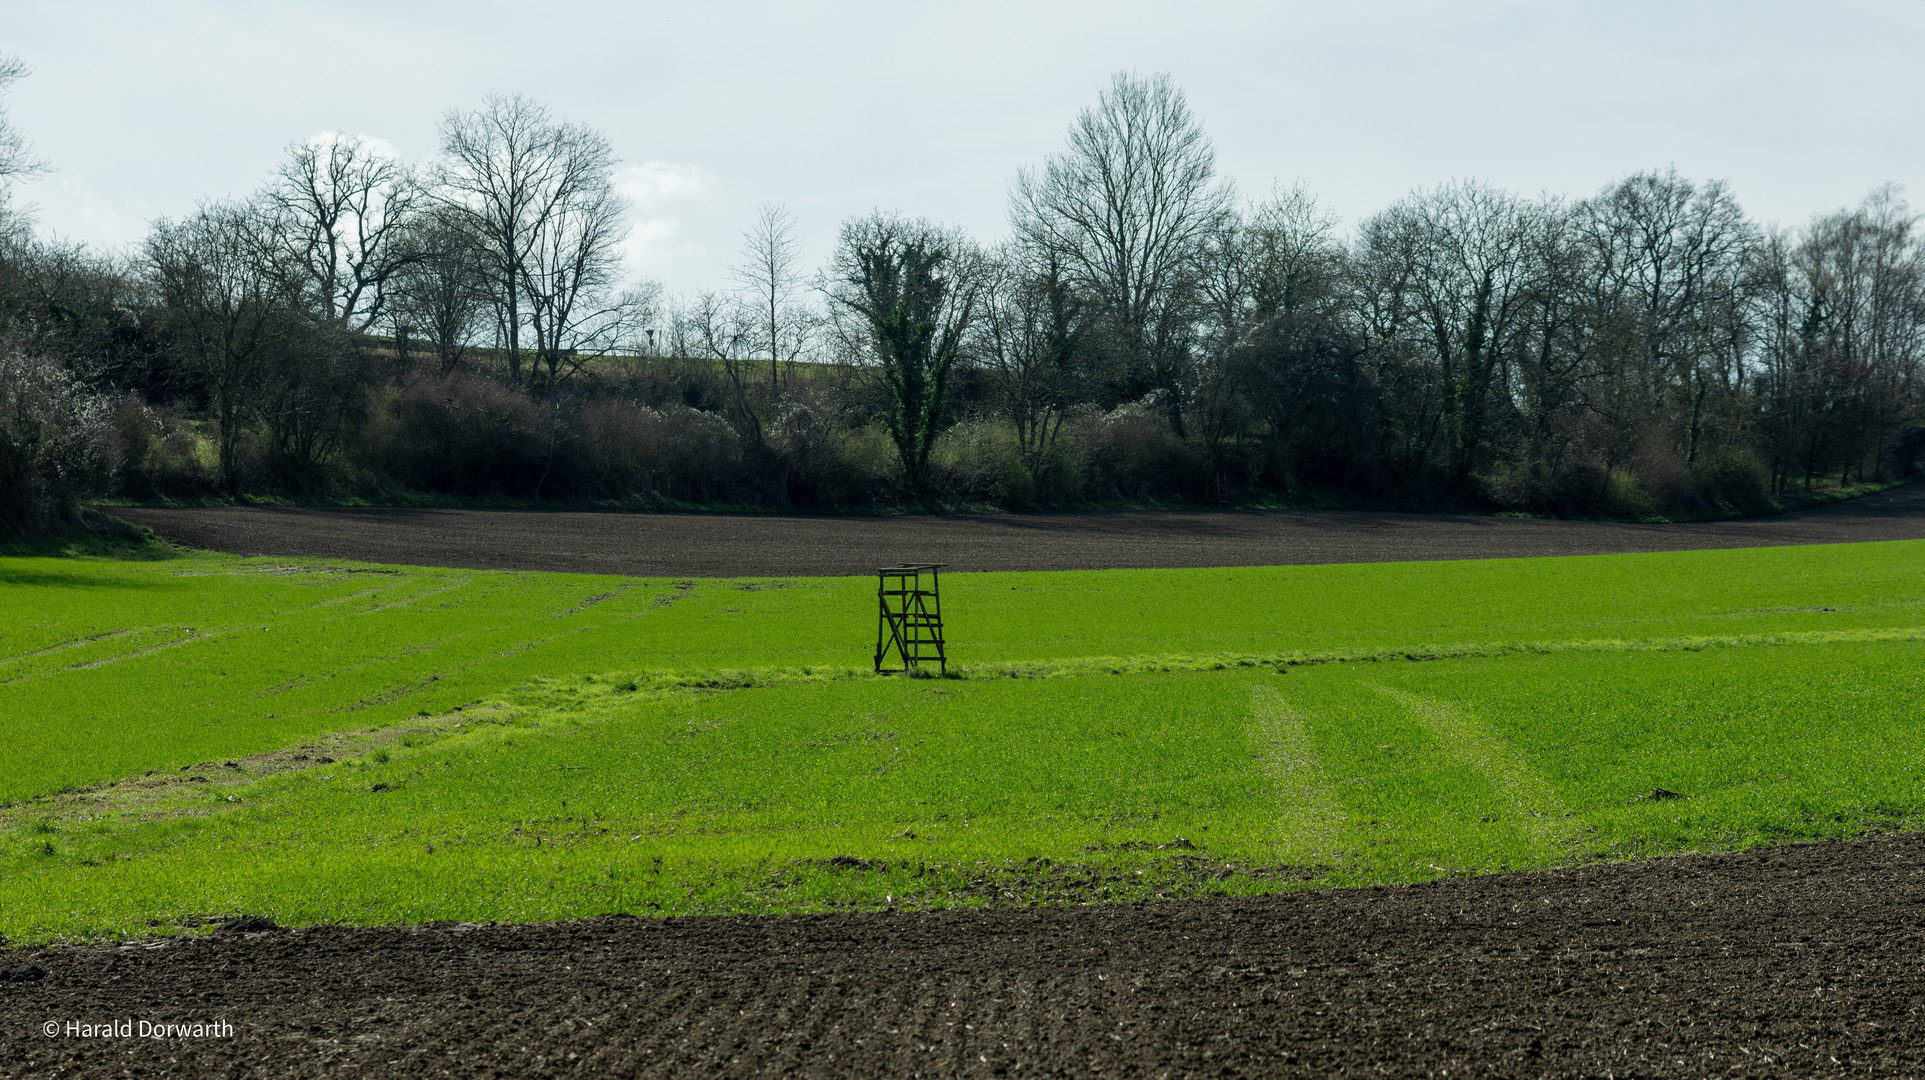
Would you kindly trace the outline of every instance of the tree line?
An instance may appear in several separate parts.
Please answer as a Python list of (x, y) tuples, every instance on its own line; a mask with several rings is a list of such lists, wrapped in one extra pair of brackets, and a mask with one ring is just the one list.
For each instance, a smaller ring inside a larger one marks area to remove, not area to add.
[[(156, 222), (137, 249), (112, 255), (38, 236), (28, 215), (0, 201), (0, 483), (9, 514), (26, 528), (60, 519), (86, 496), (437, 496), (818, 508), (987, 503), (1016, 508), (1123, 500), (1362, 499), (1398, 505), (1630, 516), (1756, 506), (1783, 492), (1902, 477), (1920, 466), (1925, 251), (1914, 216), (1894, 187), (1791, 230), (1752, 221), (1726, 185), (1661, 170), (1631, 174), (1587, 198), (1526, 197), (1467, 180), (1416, 191), (1347, 230), (1300, 185), (1248, 199), (1219, 173), (1205, 129), (1169, 77), (1119, 74), (1075, 120), (1062, 149), (1010, 181), (1007, 236), (993, 242), (904, 213), (873, 212), (844, 222), (826, 266), (803, 267), (791, 214), (765, 205), (747, 230), (731, 288), (680, 294), (624, 278), (620, 255), (629, 225), (608, 139), (516, 95), (445, 115), (436, 158), (411, 166), (366, 139), (336, 135), (294, 144), (257, 193)], [(0, 112), (0, 186), (41, 166)], [(6, 61), (0, 88), (27, 72)]]

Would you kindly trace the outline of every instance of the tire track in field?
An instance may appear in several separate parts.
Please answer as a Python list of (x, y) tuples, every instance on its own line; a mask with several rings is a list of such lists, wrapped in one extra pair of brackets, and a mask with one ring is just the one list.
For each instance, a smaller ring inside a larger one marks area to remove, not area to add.
[[(429, 672), (421, 672), (423, 677), (391, 684), (369, 695), (337, 707), (321, 710), (320, 714), (353, 713), (391, 703), (428, 689), (436, 682), (457, 678), (479, 668), (506, 661), (569, 636), (578, 636), (600, 629), (596, 624), (576, 624), (547, 635), (513, 641), (504, 648)], [(498, 628), (457, 632), (399, 653), (367, 659), (359, 663), (332, 670), (326, 677), (332, 678), (365, 670), (409, 656), (428, 652), (450, 643), (498, 633)], [(622, 622), (634, 621), (691, 594), (696, 587), (691, 581), (675, 585), (679, 592), (619, 618)], [(625, 587), (614, 592), (590, 597), (572, 609), (549, 613), (544, 620), (565, 618), (591, 606), (613, 599), (625, 598), (635, 587)], [(496, 693), (513, 690), (513, 685), (496, 688)]]
[(952, 661), (951, 667), (968, 677), (1017, 678), (1045, 678), (1188, 671), (1221, 671), (1239, 668), (1272, 669), (1339, 663), (1421, 663), (1465, 659), (1593, 653), (1691, 652), (1725, 649), (1856, 643), (1925, 641), (1925, 625), (1824, 631), (1780, 631), (1756, 634), (1622, 639), (1565, 639), (1382, 645), (1320, 651), (1293, 650), (1277, 653), (1177, 653), (1092, 656), (1004, 661)]
[[(95, 641), (131, 638), (134, 643), (151, 640), (170, 633), (181, 636), (162, 639), (155, 643), (87, 661), (28, 672), (0, 680), (0, 686), (24, 683), (79, 671), (98, 669), (182, 646), (206, 642), (224, 636), (231, 631), (202, 631), (192, 627), (173, 627), (161, 626), (135, 628), (77, 643), (73, 647), (82, 647)], [(43, 654), (56, 650), (42, 650)]]
[(1581, 827), (1578, 820), (1516, 746), (1459, 706), (1379, 684), (1365, 684), (1401, 704), (1451, 757), (1481, 773), (1512, 811), (1508, 825), (1521, 833), (1547, 862), (1558, 862)]
[[(250, 620), (246, 627), (234, 625), (208, 631), (193, 627), (140, 627), (94, 637), (38, 651), (45, 654), (71, 647), (82, 647), (95, 641), (132, 636), (137, 641), (171, 633), (180, 635), (142, 647), (133, 648), (94, 660), (31, 672), (0, 680), (0, 685), (31, 681), (79, 671), (92, 670), (140, 659), (164, 651), (190, 645), (200, 645), (244, 632), (254, 624)], [(412, 581), (404, 578), (404, 584), (365, 590), (274, 613), (273, 618), (279, 622), (361, 598), (376, 597)], [(348, 618), (399, 608), (466, 586), (472, 579), (462, 576), (453, 582), (400, 600), (348, 613)], [(424, 651), (434, 646), (420, 646), (403, 655)], [(322, 618), (323, 623), (344, 617), (336, 614)], [(1, 669), (14, 662), (11, 658), (0, 662)], [(176, 575), (181, 576), (235, 576), (231, 575)]]
[[(305, 614), (345, 605), (358, 600), (379, 600), (365, 607), (351, 608), (344, 612), (327, 612), (325, 616), (336, 619), (357, 617), (411, 606), (423, 600), (465, 588), (474, 580), (470, 577), (442, 578), (438, 575), (402, 576), (396, 581), (360, 591), (326, 599), (290, 610), (288, 614)], [(409, 587), (431, 586), (420, 592), (408, 592)], [(391, 597), (396, 591), (403, 594), (397, 598)]]
[(1278, 827), (1282, 842), (1298, 863), (1313, 864), (1334, 861), (1348, 830), (1348, 817), (1309, 739), (1307, 718), (1268, 686), (1252, 687), (1251, 715), (1256, 741), (1265, 751), (1263, 763), (1278, 787)]
[[(153, 628), (135, 627), (102, 632), (69, 639), (31, 650), (0, 658), (0, 671), (17, 666), (25, 665), (32, 661), (106, 641), (138, 634), (155, 632)], [(15, 681), (17, 677), (0, 679), (0, 684)]]

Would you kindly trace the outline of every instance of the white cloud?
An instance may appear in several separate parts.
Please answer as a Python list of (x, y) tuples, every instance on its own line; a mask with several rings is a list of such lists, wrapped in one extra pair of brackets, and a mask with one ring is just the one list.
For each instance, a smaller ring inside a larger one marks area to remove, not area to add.
[(147, 225), (147, 218), (104, 196), (85, 180), (56, 172), (22, 186), (22, 198), (16, 198), (16, 205), (28, 210), (49, 232), (62, 238), (107, 247), (122, 245), (143, 234)]
[(689, 238), (688, 216), (701, 208), (720, 187), (714, 174), (702, 166), (668, 161), (648, 161), (619, 168), (616, 177), (617, 190), (631, 202), (634, 224), (626, 242), (626, 260), (634, 272), (651, 277), (660, 277), (685, 264), (701, 260), (709, 253), (701, 242)]
[(640, 212), (646, 215), (654, 214), (678, 204), (705, 197), (719, 186), (713, 173), (701, 166), (674, 162), (649, 161), (638, 165), (625, 166), (618, 170), (616, 181), (618, 190), (631, 201)]

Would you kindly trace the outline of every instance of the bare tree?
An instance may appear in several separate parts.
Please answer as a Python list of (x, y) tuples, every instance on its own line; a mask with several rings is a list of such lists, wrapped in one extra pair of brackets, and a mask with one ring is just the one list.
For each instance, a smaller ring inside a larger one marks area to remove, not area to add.
[(743, 259), (731, 272), (746, 293), (757, 324), (756, 350), (766, 349), (769, 365), (771, 397), (779, 396), (781, 364), (792, 363), (808, 348), (813, 322), (807, 307), (797, 302), (805, 287), (805, 279), (798, 269), (799, 258), (793, 216), (781, 205), (767, 204), (759, 207), (753, 225), (744, 232)]
[(265, 357), (259, 389), (251, 412), (262, 422), (264, 464), (275, 482), (287, 490), (310, 492), (326, 487), (328, 463), (358, 431), (365, 418), (374, 371), (371, 354), (355, 336), (334, 324), (317, 322), (300, 310), (286, 309), (281, 314), (281, 327)]
[(906, 487), (916, 498), (926, 494), (927, 464), (935, 441), (947, 424), (948, 379), (963, 351), (988, 277), (985, 255), (965, 234), (920, 220), (878, 213), (844, 224), (825, 284), (832, 302), (856, 316), (865, 336), (863, 346), (875, 371), (889, 391), (888, 429), (897, 449)]
[(1215, 465), (1221, 467), (1227, 446), (1253, 417), (1267, 423), (1274, 437), (1285, 437), (1312, 406), (1328, 409), (1332, 362), (1345, 352), (1337, 312), (1346, 268), (1343, 250), (1334, 237), (1337, 222), (1302, 186), (1277, 189), (1243, 213), (1224, 215), (1211, 233), (1199, 285), (1206, 312), (1200, 337), (1202, 369), (1195, 406), (1204, 443)]
[(1105, 313), (1129, 365), (1164, 395), (1173, 430), (1182, 435), (1185, 383), (1190, 374), (1200, 258), (1210, 232), (1235, 203), (1231, 185), (1216, 178), (1214, 150), (1179, 89), (1165, 73), (1146, 77), (1119, 72), (1094, 108), (1085, 108), (1071, 128), (1067, 151), (1050, 158), (1040, 171), (1025, 169), (1018, 174), (1011, 193), (1010, 218), (1021, 242), (1051, 252), (1077, 285), (1090, 293)]
[(1917, 229), (1917, 219), (1897, 190), (1889, 185), (1873, 191), (1857, 208), (1818, 219), (1808, 230), (1804, 249), (1807, 280), (1827, 289), (1828, 334), (1854, 389), (1840, 410), (1847, 422), (1839, 445), (1840, 483), (1847, 483), (1855, 468), (1862, 479), (1877, 471), (1880, 451), (1890, 444), (1905, 416), (1919, 405), (1921, 365), (1925, 363), (1925, 249)]
[(1329, 293), (1334, 267), (1342, 261), (1342, 251), (1335, 239), (1336, 218), (1321, 208), (1308, 190), (1301, 186), (1274, 189), (1269, 197), (1240, 213), (1224, 213), (1207, 235), (1199, 287), (1206, 305), (1212, 332), (1234, 339), (1246, 333), (1252, 325), (1283, 311), (1323, 298)]
[(1855, 470), (1861, 478), (1878, 472), (1883, 455), (1896, 452), (1907, 420), (1916, 423), (1925, 355), (1925, 242), (1917, 233), (1917, 220), (1894, 189), (1875, 190), (1859, 207), (1817, 217), (1797, 237), (1771, 236), (1761, 248), (1751, 320), (1762, 325), (1754, 386), (1764, 405), (1761, 418), (1774, 489), (1788, 488), (1794, 473), (1802, 473), (1805, 487), (1835, 466), (1843, 485)]
[(1077, 399), (1079, 364), (1090, 334), (1088, 305), (1046, 251), (1038, 252), (1040, 263), (1030, 264), (1019, 245), (1008, 245), (990, 262), (991, 274), (982, 294), (980, 326), (983, 360), (996, 375), (1005, 407), (1016, 432), (1019, 457), (1034, 480), (1045, 480), (1069, 408)]
[(1596, 264), (1600, 285), (1599, 318), (1617, 320), (1625, 329), (1641, 391), (1648, 396), (1647, 408), (1680, 417), (1682, 457), (1688, 464), (1697, 457), (1707, 400), (1713, 389), (1732, 389), (1740, 376), (1742, 340), (1732, 338), (1732, 320), (1742, 303), (1743, 276), (1758, 235), (1723, 182), (1696, 185), (1671, 170), (1636, 174), (1614, 184), (1579, 208)]
[(695, 355), (721, 364), (729, 385), (729, 400), (736, 425), (748, 438), (751, 449), (766, 460), (768, 447), (762, 405), (757, 399), (751, 371), (759, 330), (756, 306), (735, 297), (713, 291), (703, 291), (678, 308), (674, 332), (678, 353)]
[[(4, 194), (14, 179), (36, 175), (46, 169), (45, 163), (31, 156), (29, 145), (24, 136), (12, 123), (4, 105), (0, 103), (0, 197)], [(0, 53), (0, 94), (4, 94), (14, 83), (30, 74), (31, 70), (19, 57)]]
[(402, 243), (406, 251), (391, 285), (390, 314), (397, 342), (414, 333), (424, 333), (434, 350), (438, 369), (445, 375), (462, 364), (489, 297), (485, 262), (473, 237), (465, 230), (465, 217), (448, 211), (446, 207), (435, 207), (417, 216)]
[(297, 297), (288, 293), (287, 278), (274, 264), (280, 248), (270, 211), (256, 203), (209, 203), (180, 221), (157, 221), (146, 242), (146, 258), (184, 359), (206, 389), (216, 424), (221, 482), (229, 493), (240, 490), (238, 446)]
[[(546, 109), (523, 96), (491, 96), (474, 112), (449, 112), (440, 125), (443, 160), (435, 171), (436, 198), (462, 215), (486, 265), (512, 382), (522, 381), (522, 334), (531, 316), (529, 290), (531, 281), (547, 292), (534, 300), (534, 309), (542, 311), (550, 360), (559, 360), (563, 332), (573, 315), (557, 307), (577, 282), (574, 266), (581, 257), (619, 239), (604, 211), (613, 204), (611, 174), (615, 159), (605, 137), (587, 127), (554, 121)], [(590, 241), (586, 251), (570, 239)]]
[(1508, 365), (1509, 389), (1519, 422), (1522, 493), (1536, 505), (1551, 506), (1570, 501), (1563, 480), (1569, 476), (1570, 452), (1604, 404), (1588, 391), (1596, 380), (1600, 338), (1591, 319), (1596, 265), (1585, 246), (1578, 216), (1566, 202), (1546, 201), (1528, 223), (1525, 256), (1529, 271), (1522, 312), (1516, 323), (1518, 342)]
[(1400, 324), (1386, 329), (1404, 338), (1414, 351), (1427, 351), (1434, 368), (1436, 407), (1430, 411), (1448, 450), (1447, 467), (1460, 486), (1487, 460), (1493, 433), (1492, 409), (1507, 387), (1507, 366), (1530, 280), (1529, 241), (1537, 209), (1499, 190), (1474, 183), (1461, 183), (1415, 193), (1365, 223), (1362, 232), (1363, 260), (1377, 269), (1380, 287), (1397, 291), (1391, 304)]
[(536, 230), (536, 240), (522, 266), (529, 325), (535, 336), (537, 369), (544, 369), (547, 388), (553, 391), (567, 374), (580, 370), (585, 363), (627, 346), (653, 314), (661, 290), (652, 282), (633, 289), (620, 290), (619, 243), (627, 234), (626, 202), (617, 194), (605, 168), (599, 177), (583, 183), (571, 197), (559, 201)]
[(354, 332), (364, 332), (383, 316), (390, 280), (412, 255), (402, 240), (419, 203), (419, 189), (410, 170), (361, 137), (332, 134), (292, 145), (265, 196), (282, 216), (283, 245), (303, 272), (323, 320)]

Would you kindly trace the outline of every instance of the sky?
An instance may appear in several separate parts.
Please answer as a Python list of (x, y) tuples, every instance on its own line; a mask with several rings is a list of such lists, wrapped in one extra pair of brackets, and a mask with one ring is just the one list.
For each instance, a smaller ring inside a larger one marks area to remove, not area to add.
[(439, 121), (495, 92), (526, 94), (561, 118), (600, 129), (621, 159), (617, 180), (634, 205), (628, 266), (676, 291), (726, 287), (757, 206), (781, 203), (794, 217), (804, 260), (820, 266), (845, 218), (882, 208), (962, 226), (989, 242), (1004, 236), (1009, 180), (1062, 148), (1069, 125), (1119, 70), (1170, 73), (1215, 143), (1220, 171), (1251, 197), (1300, 181), (1349, 227), (1414, 189), (1473, 178), (1525, 194), (1587, 195), (1627, 173), (1672, 166), (1693, 179), (1725, 179), (1754, 218), (1792, 227), (1894, 182), (1925, 202), (1925, 0), (1416, 2), (902, 3), (373, 2), (249, 3), (0, 0), (0, 53), (16, 53), (34, 69), (6, 98), (11, 119), (53, 170), (15, 189), (44, 232), (107, 249), (132, 249), (153, 220), (259, 188), (291, 143), (334, 131), (379, 138), (410, 162), (434, 158)]

